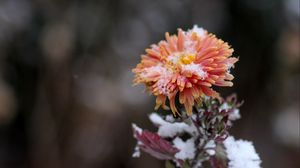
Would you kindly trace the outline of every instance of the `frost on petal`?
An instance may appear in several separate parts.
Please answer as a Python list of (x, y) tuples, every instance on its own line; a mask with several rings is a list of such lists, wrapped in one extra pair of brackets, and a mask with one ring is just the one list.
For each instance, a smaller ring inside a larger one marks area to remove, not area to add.
[(229, 159), (229, 163), (228, 164), (229, 168), (260, 168), (261, 161), (253, 146), (252, 142), (243, 140), (236, 140), (231, 136), (230, 136), (223, 142), (226, 149), (227, 157)]
[(139, 149), (140, 149), (145, 152), (158, 159), (163, 160), (169, 160), (174, 158), (175, 152), (176, 154), (179, 150), (175, 147), (173, 147), (171, 143), (160, 137), (158, 134), (154, 133), (144, 130), (140, 131), (140, 129), (135, 129), (139, 127), (133, 127), (134, 132), (134, 136), (138, 141), (136, 149), (132, 157), (139, 156)]
[(190, 31), (197, 33), (198, 36), (202, 38), (203, 37), (205, 36), (206, 32), (207, 31), (202, 28), (197, 26), (199, 25), (194, 25), (192, 29)]
[(160, 94), (167, 96), (170, 94), (170, 89), (169, 91), (168, 84), (170, 83), (171, 77), (169, 76), (162, 76), (164, 77), (160, 77), (158, 81), (156, 82), (156, 86), (159, 93)]
[(151, 121), (151, 122), (159, 127), (158, 131), (158, 135), (159, 135), (162, 137), (173, 137), (179, 134), (186, 132), (192, 135), (196, 133), (194, 132), (197, 132), (195, 127), (189, 125), (183, 122), (177, 122), (171, 123), (164, 120), (157, 114), (156, 113), (152, 113), (149, 117)]
[(167, 60), (168, 61), (173, 64), (177, 64), (179, 62), (180, 58), (180, 54), (181, 53), (178, 52), (168, 55)]
[(189, 159), (193, 159), (195, 157), (195, 153), (196, 149), (195, 146), (195, 142), (193, 138), (190, 139), (185, 142), (180, 138), (178, 137), (176, 137), (173, 141), (175, 147), (179, 149), (179, 152), (175, 154), (175, 157), (178, 159), (183, 159), (181, 160)]
[(207, 74), (203, 69), (201, 65), (192, 63), (192, 64), (183, 65), (182, 68), (183, 73), (188, 73), (192, 75), (192, 74), (198, 76), (196, 77), (200, 77), (198, 78), (202, 80), (205, 79), (207, 76)]
[(154, 66), (145, 68), (141, 74), (140, 75), (141, 77), (146, 79), (147, 78), (151, 78), (155, 77), (160, 76), (162, 72), (166, 72), (166, 68), (163, 67), (159, 65)]

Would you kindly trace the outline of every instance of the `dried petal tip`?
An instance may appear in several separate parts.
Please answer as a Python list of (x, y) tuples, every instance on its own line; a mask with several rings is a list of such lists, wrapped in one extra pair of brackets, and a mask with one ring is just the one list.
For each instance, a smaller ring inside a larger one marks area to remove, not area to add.
[(192, 115), (192, 108), (197, 100), (198, 102), (203, 96), (218, 97), (218, 93), (211, 88), (213, 86), (230, 87), (234, 84), (230, 81), (234, 78), (230, 73), (230, 70), (238, 60), (236, 57), (231, 57), (233, 50), (227, 43), (217, 38), (213, 34), (209, 34), (206, 30), (195, 25), (192, 29), (185, 31), (178, 29), (178, 35), (171, 35), (167, 32), (165, 35), (166, 40), (162, 40), (157, 44), (152, 45), (150, 48), (146, 49), (146, 54), (142, 55), (142, 61), (132, 70), (135, 74), (134, 84), (144, 84), (153, 95), (157, 96), (155, 109), (157, 109), (161, 106), (165, 109), (170, 109), (166, 104), (166, 99), (169, 99), (170, 104), (169, 105), (174, 115), (179, 115), (178, 111), (175, 105), (175, 101), (176, 95), (179, 95), (179, 102), (184, 105), (186, 113), (190, 116)]

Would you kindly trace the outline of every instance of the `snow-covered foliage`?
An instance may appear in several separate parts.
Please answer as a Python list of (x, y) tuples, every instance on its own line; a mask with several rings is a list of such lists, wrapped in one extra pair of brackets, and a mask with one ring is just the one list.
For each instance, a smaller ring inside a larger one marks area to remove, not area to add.
[(231, 96), (224, 100), (214, 99), (207, 97), (203, 100), (203, 106), (194, 108), (193, 116), (183, 116), (176, 118), (170, 115), (160, 115), (155, 112), (149, 115), (150, 121), (159, 129), (154, 133), (140, 128), (134, 124), (132, 124), (134, 136), (137, 140), (137, 144), (132, 157), (140, 157), (140, 151), (145, 152), (158, 159), (172, 161), (173, 165), (178, 167), (197, 168), (201, 168), (204, 162), (209, 162), (212, 167), (225, 168), (225, 167), (234, 168), (259, 168), (261, 161), (256, 153), (252, 143), (248, 141), (239, 140), (235, 141), (233, 137), (229, 135), (228, 129), (234, 124), (232, 122), (240, 118), (239, 107), (242, 103), (238, 103), (235, 96)]

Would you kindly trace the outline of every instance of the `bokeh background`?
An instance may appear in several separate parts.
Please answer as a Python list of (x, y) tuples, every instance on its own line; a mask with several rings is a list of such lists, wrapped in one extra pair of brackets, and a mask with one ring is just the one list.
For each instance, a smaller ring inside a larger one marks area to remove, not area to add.
[(154, 129), (146, 117), (154, 108), (154, 97), (144, 94), (142, 86), (132, 87), (132, 69), (140, 60), (140, 56), (149, 45), (163, 39), (165, 32), (175, 33), (178, 28), (186, 29), (198, 24), (231, 44), (235, 51), (234, 55), (240, 58), (234, 70), (234, 87), (218, 90), (225, 96), (235, 91), (245, 103), (241, 108), (243, 118), (236, 122), (231, 131), (236, 137), (253, 141), (265, 168), (299, 168), (299, 80), (300, 76), (299, 29), (299, 0), (150, 0), (73, 0), (0, 0), (0, 168), (150, 168), (163, 167), (163, 163), (145, 154), (139, 159), (130, 158), (136, 141), (132, 138), (131, 121), (145, 128)]

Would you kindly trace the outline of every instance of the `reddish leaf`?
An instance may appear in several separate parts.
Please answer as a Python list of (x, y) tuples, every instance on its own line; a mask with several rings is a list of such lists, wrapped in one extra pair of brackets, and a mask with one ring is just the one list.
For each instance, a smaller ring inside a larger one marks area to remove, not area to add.
[(141, 132), (134, 130), (134, 137), (141, 143), (138, 143), (138, 146), (145, 152), (149, 154), (158, 159), (163, 160), (169, 160), (174, 158), (174, 155), (180, 150), (170, 145), (172, 144), (158, 135), (158, 134), (150, 132), (146, 130)]

